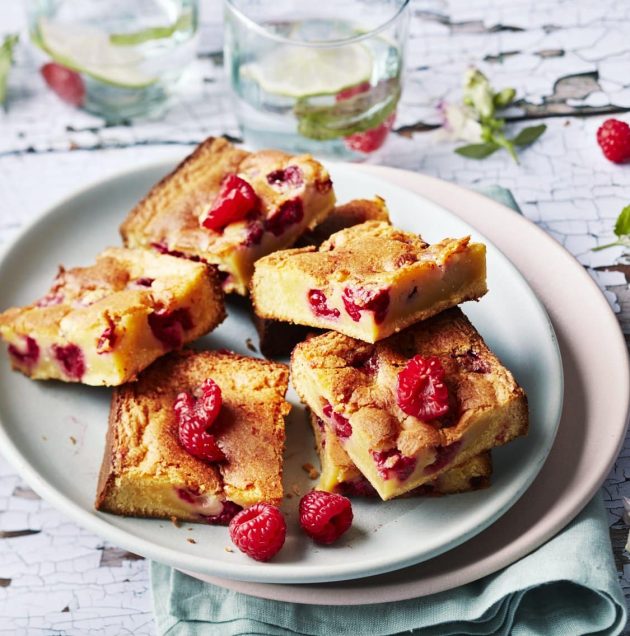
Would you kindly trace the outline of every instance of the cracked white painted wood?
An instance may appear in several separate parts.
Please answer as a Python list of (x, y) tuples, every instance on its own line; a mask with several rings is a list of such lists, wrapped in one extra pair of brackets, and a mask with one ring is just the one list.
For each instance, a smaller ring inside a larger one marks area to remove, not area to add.
[[(551, 234), (580, 260), (604, 291), (619, 318), (626, 335), (630, 334), (630, 262), (618, 248), (593, 253), (592, 247), (611, 241), (614, 219), (628, 200), (629, 169), (605, 161), (595, 142), (595, 131), (607, 114), (630, 110), (630, 49), (626, 40), (630, 21), (630, 4), (622, 0), (512, 0), (416, 0), (408, 52), (406, 85), (393, 136), (376, 161), (393, 166), (416, 170), (475, 188), (498, 183), (512, 190), (525, 215)], [(97, 118), (65, 106), (46, 90), (36, 68), (35, 56), (21, 45), (10, 80), (8, 112), (0, 114), (0, 243), (8, 241), (31, 217), (78, 187), (145, 162), (170, 156), (173, 146), (190, 146), (211, 133), (238, 136), (221, 69), (221, 6), (217, 0), (204, 1), (200, 53), (165, 119), (108, 128)], [(147, 563), (89, 534), (39, 499), (0, 457), (0, 632), (58, 634), (153, 634)], [(437, 102), (457, 98), (463, 72), (470, 63), (480, 66), (496, 87), (515, 86), (521, 99), (508, 114), (516, 130), (523, 120), (546, 121), (549, 130), (534, 146), (523, 152), (518, 166), (503, 152), (480, 162), (459, 157), (434, 129), (438, 124)], [(605, 485), (615, 555), (626, 598), (630, 598), (630, 560), (623, 550), (628, 528), (623, 525), (621, 495), (630, 496), (630, 443), (628, 439)], [(0, 34), (25, 29), (21, 3), (1, 3)]]

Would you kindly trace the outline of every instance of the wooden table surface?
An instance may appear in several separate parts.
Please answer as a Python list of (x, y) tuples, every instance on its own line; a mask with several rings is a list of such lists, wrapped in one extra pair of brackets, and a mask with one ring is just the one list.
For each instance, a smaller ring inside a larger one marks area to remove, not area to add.
[[(593, 253), (592, 248), (612, 240), (612, 227), (621, 209), (630, 202), (630, 166), (617, 166), (605, 160), (595, 142), (596, 129), (610, 113), (630, 121), (630, 45), (630, 3), (620, 0), (432, 0), (412, 2), (413, 19), (407, 59), (407, 78), (393, 136), (375, 161), (432, 175), (475, 189), (497, 183), (512, 190), (524, 213), (574, 254), (597, 282), (617, 314), (627, 341), (630, 334), (630, 261), (620, 247)], [(8, 242), (31, 217), (81, 186), (142, 163), (170, 157), (174, 148), (187, 149), (209, 135), (228, 134), (237, 138), (239, 133), (230, 105), (223, 75), (221, 8), (217, 0), (202, 0), (201, 42), (198, 57), (165, 119), (122, 126), (107, 126), (99, 119), (66, 106), (44, 87), (29, 47), (20, 46), (10, 79), (8, 111), (0, 114), (0, 244)], [(0, 633), (89, 634), (154, 634), (147, 562), (85, 531), (41, 500), (0, 456)], [(548, 129), (540, 141), (523, 153), (518, 166), (504, 152), (479, 162), (454, 155), (453, 146), (434, 132), (440, 121), (436, 105), (441, 99), (457, 99), (464, 71), (470, 63), (481, 67), (496, 87), (513, 86), (521, 99), (508, 117), (515, 122), (547, 123)], [(626, 598), (630, 599), (630, 559), (623, 549), (629, 529), (623, 524), (621, 496), (630, 496), (630, 442), (629, 438), (604, 486), (616, 563)], [(22, 2), (0, 4), (0, 35), (19, 30), (26, 40)]]

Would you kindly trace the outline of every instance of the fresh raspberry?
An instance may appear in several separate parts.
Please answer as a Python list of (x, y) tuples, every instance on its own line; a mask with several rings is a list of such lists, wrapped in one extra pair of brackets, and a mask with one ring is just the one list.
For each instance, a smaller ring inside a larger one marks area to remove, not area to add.
[(327, 297), (321, 290), (315, 289), (310, 289), (307, 295), (308, 301), (314, 314), (319, 317), (336, 318), (340, 318), (340, 311), (335, 308), (330, 308), (327, 304)]
[(430, 421), (442, 417), (447, 413), (449, 408), (448, 399), (448, 390), (444, 382), (445, 372), (439, 359), (434, 356), (425, 357), (417, 355), (410, 359), (404, 369), (398, 374), (397, 387), (397, 402), (401, 409), (406, 413), (425, 421)]
[(179, 439), (182, 446), (193, 456), (212, 462), (224, 461), (225, 456), (219, 447), (214, 436), (206, 431), (218, 417), (222, 404), (221, 388), (211, 379), (206, 379), (198, 389), (199, 394), (198, 398), (187, 392), (178, 393), (175, 401), (174, 408), (179, 428)]
[(52, 350), (55, 358), (68, 377), (80, 381), (86, 370), (84, 357), (81, 349), (76, 344), (61, 345), (53, 345)]
[(395, 121), (395, 113), (392, 113), (379, 125), (367, 131), (350, 135), (344, 139), (344, 143), (348, 148), (357, 152), (366, 153), (370, 153), (375, 151), (383, 145)]
[(359, 94), (364, 93), (369, 91), (371, 87), (370, 83), (366, 81), (360, 83), (350, 87), (346, 88), (339, 92), (336, 96), (336, 101), (344, 101), (349, 99)]
[(277, 554), (284, 544), (286, 533), (286, 523), (283, 516), (278, 507), (264, 503), (258, 503), (236, 514), (229, 524), (229, 533), (232, 541), (240, 550), (252, 558), (259, 561), (267, 561)]
[(241, 178), (234, 174), (229, 174), (222, 182), (219, 192), (206, 216), (201, 223), (203, 227), (219, 232), (231, 223), (241, 220), (259, 208), (259, 199), (251, 185)]
[(283, 169), (274, 170), (267, 175), (267, 182), (273, 186), (281, 186), (286, 184), (290, 187), (298, 187), (302, 185), (304, 181), (302, 170), (298, 166), (290, 165)]
[(313, 539), (319, 543), (328, 545), (336, 541), (352, 525), (353, 514), (350, 500), (341, 495), (317, 490), (313, 490), (302, 497), (299, 506), (299, 519), (302, 529)]
[(40, 71), (47, 85), (64, 101), (74, 106), (81, 106), (85, 98), (85, 87), (81, 76), (77, 73), (57, 63), (47, 63), (41, 67)]
[(597, 131), (597, 141), (607, 159), (615, 163), (624, 163), (630, 159), (630, 126), (626, 123), (622, 121), (614, 119), (607, 119)]
[(193, 322), (189, 312), (186, 308), (181, 308), (171, 311), (157, 311), (148, 315), (148, 323), (154, 336), (164, 344), (167, 348), (174, 349), (182, 346), (184, 331), (193, 328)]
[(338, 413), (334, 412), (330, 403), (326, 402), (323, 408), (323, 413), (326, 418), (333, 423), (336, 435), (341, 439), (345, 439), (351, 436), (352, 432), (352, 426), (347, 418)]
[(275, 213), (265, 221), (265, 229), (269, 231), (275, 236), (279, 236), (284, 233), (288, 226), (298, 223), (302, 220), (304, 215), (302, 201), (298, 198), (284, 201)]
[(361, 311), (370, 311), (374, 313), (374, 320), (377, 324), (382, 323), (386, 315), (390, 300), (389, 291), (387, 288), (383, 289), (368, 289), (360, 287), (347, 287), (343, 289), (342, 300), (346, 310), (354, 322), (359, 322), (361, 318)]

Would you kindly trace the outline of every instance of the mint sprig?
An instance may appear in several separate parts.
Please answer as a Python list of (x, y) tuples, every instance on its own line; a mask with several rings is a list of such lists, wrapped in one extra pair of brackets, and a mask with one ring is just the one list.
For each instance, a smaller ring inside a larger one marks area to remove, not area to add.
[(630, 205), (623, 208), (616, 221), (614, 229), (614, 233), (618, 238), (618, 240), (611, 243), (593, 248), (593, 251), (598, 251), (615, 246), (622, 246), (630, 249)]
[(5, 37), (0, 45), (0, 105), (4, 105), (6, 101), (8, 78), (9, 73), (13, 60), (14, 49), (19, 37), (17, 34), (10, 34)]
[(506, 123), (504, 119), (497, 117), (497, 111), (507, 108), (516, 99), (516, 92), (514, 88), (505, 88), (496, 93), (487, 79), (478, 69), (473, 68), (467, 72), (464, 84), (463, 104), (464, 116), (471, 118), (478, 122), (480, 133), (480, 143), (474, 143), (456, 148), (454, 152), (469, 158), (484, 159), (503, 147), (518, 164), (517, 148), (521, 148), (529, 145), (536, 141), (547, 129), (544, 124), (524, 128), (513, 138), (508, 138), (505, 133)]

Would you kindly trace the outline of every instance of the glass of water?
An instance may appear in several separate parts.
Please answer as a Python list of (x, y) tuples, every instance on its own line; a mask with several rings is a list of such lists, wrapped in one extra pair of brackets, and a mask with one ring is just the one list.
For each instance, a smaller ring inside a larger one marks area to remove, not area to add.
[(198, 17), (198, 0), (27, 0), (29, 30), (32, 40), (44, 57), (41, 72), (46, 82), (62, 99), (113, 122), (162, 113), (178, 79), (195, 54)]
[(362, 160), (382, 146), (393, 124), (401, 92), (404, 52), (409, 23), (408, 0), (317, 0), (312, 2), (289, 0), (225, 0), (225, 63), (234, 99), (236, 113), (245, 141), (255, 147), (274, 147), (293, 152), (308, 152), (350, 160)]

